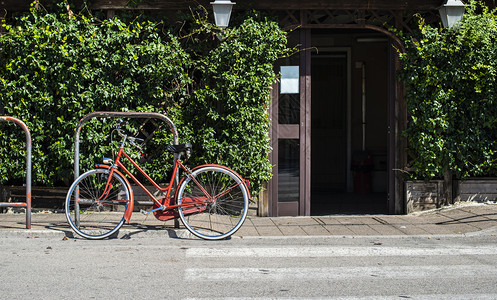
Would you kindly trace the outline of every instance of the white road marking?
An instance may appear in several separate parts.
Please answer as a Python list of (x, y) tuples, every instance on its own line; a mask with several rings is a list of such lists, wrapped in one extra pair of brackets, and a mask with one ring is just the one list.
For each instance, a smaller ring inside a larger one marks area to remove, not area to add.
[(360, 296), (338, 297), (308, 297), (304, 298), (292, 297), (283, 297), (279, 298), (271, 297), (264, 298), (236, 297), (203, 298), (186, 298), (183, 300), (236, 300), (271, 299), (294, 300), (301, 299), (312, 300), (317, 299), (322, 300), (326, 299), (341, 300), (376, 300), (380, 299), (385, 300), (413, 299), (434, 300), (465, 300), (469, 299), (476, 300), (493, 300), (497, 299), (497, 294), (419, 294), (413, 295), (407, 294), (405, 295), (379, 296), (366, 296), (362, 297)]
[(316, 257), (345, 257), (368, 256), (441, 256), (448, 255), (452, 256), (459, 255), (497, 255), (497, 247), (450, 247), (433, 249), (404, 247), (384, 247), (380, 246), (376, 247), (320, 247), (288, 247), (266, 248), (195, 248), (187, 249), (186, 254), (187, 257), (211, 257), (209, 258), (222, 257), (279, 258)]
[(460, 278), (462, 277), (475, 278), (481, 277), (483, 273), (486, 278), (497, 278), (497, 269), (495, 266), (479, 265), (456, 265), (450, 266), (442, 265), (440, 266), (383, 266), (361, 267), (307, 268), (217, 268), (190, 268), (185, 270), (185, 280), (192, 281), (249, 281), (310, 280), (314, 281), (319, 280), (342, 280), (373, 279), (405, 279), (428, 278)]

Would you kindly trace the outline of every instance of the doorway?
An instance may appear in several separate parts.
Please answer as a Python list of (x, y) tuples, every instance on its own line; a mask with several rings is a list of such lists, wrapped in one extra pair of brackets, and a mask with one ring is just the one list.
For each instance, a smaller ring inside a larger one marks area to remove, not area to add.
[[(390, 212), (388, 193), (392, 179), (390, 169), (392, 154), (390, 125), (392, 113), (392, 56), (392, 45), (390, 40), (380, 33), (364, 29), (302, 29), (289, 34), (289, 42), (291, 46), (300, 44), (302, 51), (281, 61), (277, 67), (281, 74), (281, 80), (273, 88), (271, 111), (272, 121), (271, 129), (273, 176), (270, 185), (268, 216), (280, 216), (350, 214), (385, 214)], [(362, 168), (364, 161), (367, 166)]]
[[(351, 32), (344, 34), (315, 30), (312, 34), (312, 46), (317, 45), (317, 51), (311, 54), (311, 188), (310, 206), (311, 215), (356, 214), (379, 214), (388, 213), (387, 176), (388, 110), (388, 40), (384, 37), (378, 38), (365, 31)], [(339, 47), (330, 47), (325, 43), (331, 40), (334, 42), (343, 41)]]
[(311, 60), (312, 92), (311, 105), (312, 109), (311, 128), (311, 172), (312, 197), (322, 194), (347, 191), (347, 162), (347, 133), (348, 73), (348, 52), (340, 51), (314, 53)]

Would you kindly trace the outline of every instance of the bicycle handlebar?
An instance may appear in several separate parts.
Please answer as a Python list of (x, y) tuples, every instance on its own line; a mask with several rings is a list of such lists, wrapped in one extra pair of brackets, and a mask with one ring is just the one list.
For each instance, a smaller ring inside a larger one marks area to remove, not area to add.
[(121, 137), (126, 138), (132, 143), (139, 142), (137, 143), (141, 143), (145, 141), (144, 139), (133, 137), (123, 134), (123, 130), (121, 129), (121, 125), (125, 125), (128, 123), (119, 118), (116, 123), (116, 130)]
[(129, 140), (134, 143), (135, 142), (141, 143), (145, 141), (144, 139), (133, 137), (129, 136), (127, 137), (128, 139)]
[(131, 145), (136, 147), (141, 150), (141, 146), (136, 143), (142, 143), (146, 140), (140, 138), (129, 136), (125, 134), (124, 134), (122, 129), (120, 129), (120, 124), (121, 126), (122, 121), (116, 125), (116, 129), (115, 129), (120, 136), (124, 139), (128, 140)]

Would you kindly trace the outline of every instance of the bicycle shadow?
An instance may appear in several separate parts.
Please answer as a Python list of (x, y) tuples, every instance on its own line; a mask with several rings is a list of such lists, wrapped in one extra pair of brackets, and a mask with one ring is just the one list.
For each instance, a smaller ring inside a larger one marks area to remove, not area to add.
[(142, 235), (162, 237), (165, 236), (175, 239), (198, 239), (190, 233), (187, 229), (183, 228), (177, 228), (173, 226), (169, 225), (152, 225), (134, 224), (130, 224), (129, 223), (130, 227), (125, 229), (122, 228), (110, 238), (129, 239), (137, 235)]
[[(173, 225), (146, 225), (135, 223), (129, 223), (126, 227), (122, 228), (112, 235), (105, 239), (121, 239), (125, 240), (135, 238), (141, 238), (137, 235), (144, 235), (148, 237), (166, 237), (174, 239), (191, 240), (203, 240), (191, 234), (186, 228), (177, 228)], [(48, 224), (37, 224), (37, 228), (43, 228), (50, 231), (63, 233), (63, 239), (85, 240), (86, 239), (75, 233), (69, 225), (58, 222), (52, 222)], [(1, 227), (12, 227), (7, 225)], [(21, 222), (18, 223), (22, 226)], [(33, 223), (33, 225), (37, 222)]]
[[(121, 239), (130, 239), (134, 236), (140, 234), (144, 235), (145, 234), (150, 237), (162, 237), (166, 236), (170, 238), (176, 239), (187, 240), (204, 240), (197, 237), (185, 228), (178, 228), (172, 225), (147, 225), (133, 224), (129, 224), (133, 228), (125, 229), (126, 233), (120, 233), (119, 231), (111, 237)], [(230, 240), (231, 236), (228, 237), (223, 240)], [(123, 229), (121, 227), (120, 231)]]

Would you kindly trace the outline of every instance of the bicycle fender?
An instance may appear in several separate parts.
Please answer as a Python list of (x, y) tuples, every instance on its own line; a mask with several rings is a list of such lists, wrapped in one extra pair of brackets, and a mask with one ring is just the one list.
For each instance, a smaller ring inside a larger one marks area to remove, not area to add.
[[(129, 203), (124, 215), (125, 220), (128, 224), (131, 217), (133, 211), (134, 203), (134, 194), (130, 184), (126, 177), (119, 171), (115, 169), (114, 168), (114, 172), (116, 172), (125, 182), (129, 190), (130, 194), (130, 203)], [(110, 166), (106, 165), (96, 165), (96, 168), (106, 169), (110, 169)]]
[[(204, 167), (217, 167), (225, 169), (232, 172), (233, 173), (240, 179), (242, 183), (245, 187), (248, 193), (248, 198), (250, 202), (252, 199), (250, 189), (245, 180), (242, 176), (241, 176), (235, 171), (225, 166), (216, 164), (203, 164), (205, 165), (200, 165), (193, 168), (192, 171), (194, 171), (197, 169)], [(180, 185), (181, 184), (177, 185), (180, 186)]]

